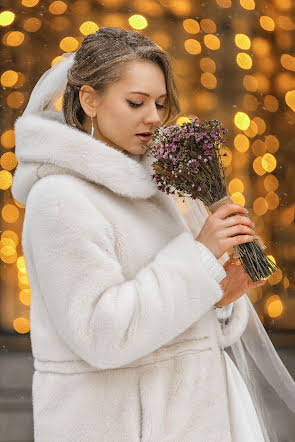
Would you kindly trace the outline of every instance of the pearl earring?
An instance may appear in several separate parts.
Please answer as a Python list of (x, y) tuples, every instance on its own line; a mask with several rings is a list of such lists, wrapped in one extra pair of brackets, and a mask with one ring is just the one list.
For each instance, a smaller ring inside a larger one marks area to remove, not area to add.
[(91, 114), (92, 125), (91, 128), (91, 137), (94, 137), (94, 128), (93, 121), (92, 112)]

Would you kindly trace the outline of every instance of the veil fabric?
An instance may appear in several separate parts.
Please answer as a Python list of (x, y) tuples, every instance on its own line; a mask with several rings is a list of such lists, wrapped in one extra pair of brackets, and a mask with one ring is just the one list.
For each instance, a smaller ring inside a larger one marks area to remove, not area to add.
[[(230, 356), (235, 363), (246, 384), (256, 409), (264, 436), (265, 442), (295, 442), (295, 383), (278, 355), (265, 330), (249, 298), (245, 296), (249, 310), (249, 317), (246, 329), (238, 341), (224, 349)], [(63, 95), (66, 87), (68, 70), (74, 63), (75, 53), (63, 53), (61, 61), (54, 65), (43, 74), (35, 86), (23, 114), (47, 112), (52, 118), (63, 119), (62, 112), (58, 111), (56, 104)], [(201, 229), (208, 215), (204, 205), (201, 201), (189, 199), (186, 212), (180, 211), (188, 227), (197, 235)], [(179, 207), (176, 198), (173, 199), (179, 212)], [(228, 259), (228, 255), (222, 257), (223, 262)]]

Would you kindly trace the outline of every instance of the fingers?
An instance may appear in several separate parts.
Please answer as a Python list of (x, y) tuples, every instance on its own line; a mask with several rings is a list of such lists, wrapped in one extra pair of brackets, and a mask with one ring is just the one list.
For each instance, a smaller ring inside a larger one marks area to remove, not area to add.
[(218, 218), (223, 220), (227, 217), (233, 213), (244, 213), (244, 214), (248, 213), (247, 209), (246, 209), (242, 206), (237, 204), (233, 204), (227, 203), (219, 207), (213, 215), (214, 216)]
[(247, 226), (239, 224), (225, 229), (225, 233), (227, 237), (231, 237), (235, 235), (244, 234), (255, 236), (255, 233), (253, 229)]
[(225, 219), (223, 222), (224, 227), (231, 227), (235, 225), (240, 224), (246, 225), (253, 228), (255, 225), (251, 220), (251, 219), (245, 216), (239, 215), (235, 215)]
[(251, 242), (255, 239), (254, 238), (252, 235), (242, 234), (244, 235), (239, 235), (227, 238), (225, 241), (225, 249), (228, 250), (229, 248), (234, 246), (237, 245), (246, 243)]

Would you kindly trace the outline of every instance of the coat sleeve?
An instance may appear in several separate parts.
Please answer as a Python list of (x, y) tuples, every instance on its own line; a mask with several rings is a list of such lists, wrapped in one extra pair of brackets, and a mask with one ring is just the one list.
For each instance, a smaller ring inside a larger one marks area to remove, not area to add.
[(133, 279), (126, 279), (116, 255), (114, 229), (107, 219), (89, 202), (85, 193), (78, 194), (69, 189), (59, 189), (59, 195), (47, 185), (43, 185), (38, 182), (31, 190), (26, 208), (26, 235), (24, 251), (29, 250), (41, 293), (52, 321), (59, 334), (72, 351), (91, 365), (99, 369), (116, 368), (127, 364), (155, 350), (173, 339), (209, 311), (224, 295), (218, 282), (226, 275), (224, 269), (215, 257), (206, 261), (206, 268), (201, 260), (200, 243), (196, 242), (190, 232), (183, 232), (174, 238), (158, 251), (150, 262), (139, 270)]

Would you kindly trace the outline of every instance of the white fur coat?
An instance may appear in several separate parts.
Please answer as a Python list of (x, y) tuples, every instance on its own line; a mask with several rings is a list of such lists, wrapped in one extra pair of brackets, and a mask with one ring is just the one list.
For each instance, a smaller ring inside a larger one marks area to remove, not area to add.
[(34, 442), (231, 442), (226, 388), (221, 351), (240, 337), (247, 324), (247, 304), (244, 297), (235, 302), (228, 324), (222, 329), (213, 305), (224, 296), (219, 283), (226, 274), (221, 264), (206, 247), (196, 241), (184, 222), (173, 197), (159, 192), (151, 176), (151, 161), (146, 154), (137, 156), (118, 151), (80, 131), (72, 128), (44, 113), (42, 117), (37, 115), (18, 118), (15, 125), (17, 166), (12, 189), (14, 198), (26, 206), (22, 242), (31, 288), (31, 339), (35, 370), (33, 377)]

